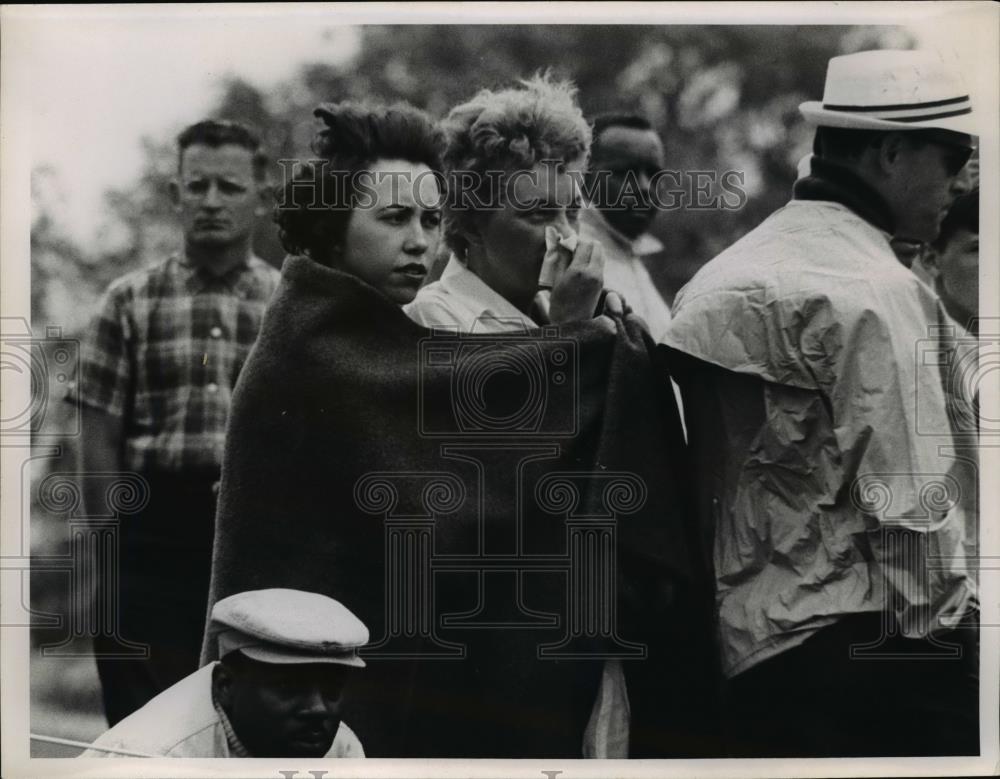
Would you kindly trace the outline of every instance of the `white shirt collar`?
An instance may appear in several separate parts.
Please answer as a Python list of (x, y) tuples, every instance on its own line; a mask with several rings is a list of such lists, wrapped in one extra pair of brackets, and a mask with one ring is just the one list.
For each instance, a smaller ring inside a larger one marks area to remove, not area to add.
[[(449, 294), (461, 300), (467, 309), (474, 314), (470, 323), (471, 332), (482, 331), (480, 327), (484, 320), (500, 320), (509, 325), (505, 329), (511, 329), (510, 324), (516, 329), (523, 326), (529, 329), (537, 328), (538, 324), (484, 282), (453, 254), (440, 278), (440, 285)], [(487, 329), (492, 332), (495, 327)]]

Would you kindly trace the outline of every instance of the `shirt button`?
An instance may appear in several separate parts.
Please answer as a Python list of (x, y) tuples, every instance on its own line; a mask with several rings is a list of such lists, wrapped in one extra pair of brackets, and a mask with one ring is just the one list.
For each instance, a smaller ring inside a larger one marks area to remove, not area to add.
[(219, 387), (216, 383), (212, 382), (207, 385), (206, 389), (209, 393), (214, 394), (218, 391)]
[(210, 337), (217, 339), (222, 337), (222, 329), (217, 326), (213, 326), (210, 331)]

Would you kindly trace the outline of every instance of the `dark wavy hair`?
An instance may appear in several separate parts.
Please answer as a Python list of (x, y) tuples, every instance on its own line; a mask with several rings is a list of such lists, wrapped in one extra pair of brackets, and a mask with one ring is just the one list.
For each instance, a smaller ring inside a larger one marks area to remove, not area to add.
[[(587, 159), (592, 139), (591, 131), (576, 101), (576, 88), (569, 82), (554, 81), (545, 73), (520, 82), (519, 86), (499, 91), (483, 90), (466, 103), (456, 106), (442, 123), (446, 136), (445, 166), (452, 179), (471, 171), (473, 180), (484, 183), (470, 192), (481, 201), (489, 200), (487, 171), (514, 171), (527, 169), (544, 160), (557, 160), (568, 163)], [(452, 194), (446, 204), (445, 239), (460, 259), (464, 259), (468, 248), (467, 234), (473, 227), (479, 212), (466, 206), (465, 200)]]
[(400, 159), (416, 164), (424, 164), (443, 181), (442, 170), (443, 135), (433, 120), (424, 112), (407, 104), (382, 106), (344, 101), (340, 103), (323, 103), (313, 112), (326, 126), (316, 134), (311, 148), (318, 159), (299, 163), (291, 178), (278, 193), (274, 217), (284, 249), (293, 254), (303, 254), (322, 264), (330, 265), (335, 249), (342, 241), (350, 216), (357, 174), (382, 159)]

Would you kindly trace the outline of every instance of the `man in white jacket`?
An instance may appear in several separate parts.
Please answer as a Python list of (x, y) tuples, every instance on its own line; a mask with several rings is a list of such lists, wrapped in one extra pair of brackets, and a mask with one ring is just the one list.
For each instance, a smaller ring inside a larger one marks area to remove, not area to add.
[(368, 630), (358, 618), (337, 601), (319, 594), (285, 589), (269, 589), (238, 593), (214, 604), (208, 633), (214, 638), (220, 658), (178, 682), (102, 735), (81, 757), (119, 757), (125, 754), (172, 757), (226, 758), (231, 757), (287, 757), (316, 758), (364, 757), (362, 746), (352, 730), (341, 721), (340, 696), (352, 670), (366, 665), (357, 652), (368, 640)]
[(960, 79), (931, 54), (918, 51), (870, 51), (834, 58), (829, 64), (823, 102), (805, 102), (799, 110), (817, 129), (810, 174), (796, 182), (793, 200), (700, 270), (676, 298), (666, 344), (673, 349), (674, 376), (682, 387), (701, 515), (706, 532), (713, 535), (718, 624), (734, 753), (742, 757), (977, 754), (976, 586), (963, 553), (966, 535), (952, 459), (945, 455), (953, 440), (940, 361), (927, 359), (942, 352), (940, 300), (892, 253), (891, 238), (933, 242), (954, 194), (956, 178), (972, 151), (972, 106)]

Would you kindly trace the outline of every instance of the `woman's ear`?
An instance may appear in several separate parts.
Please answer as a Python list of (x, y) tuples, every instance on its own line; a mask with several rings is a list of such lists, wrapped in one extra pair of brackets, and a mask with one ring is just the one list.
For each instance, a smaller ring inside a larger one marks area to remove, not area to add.
[(307, 249), (306, 253), (312, 259), (320, 264), (329, 267), (336, 268), (341, 267), (344, 253), (344, 234), (329, 224), (320, 220), (313, 223), (310, 233), (312, 250)]

